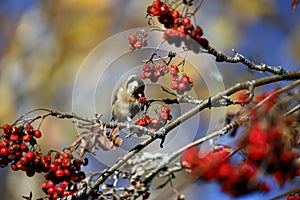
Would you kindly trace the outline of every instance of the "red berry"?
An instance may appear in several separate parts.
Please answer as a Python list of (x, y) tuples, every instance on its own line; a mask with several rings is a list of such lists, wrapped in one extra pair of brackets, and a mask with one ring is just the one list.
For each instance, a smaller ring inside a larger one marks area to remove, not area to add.
[(186, 84), (184, 83), (180, 83), (178, 86), (178, 90), (181, 90), (182, 91), (186, 90)]
[(138, 122), (137, 120), (135, 124), (139, 126), (146, 126), (147, 123), (146, 120), (142, 119), (139, 119)]
[(71, 174), (69, 169), (64, 169), (63, 172), (64, 175), (69, 176), (71, 175), (69, 174)]
[(10, 140), (14, 142), (19, 140), (19, 135), (15, 134), (11, 134), (10, 136)]
[(231, 164), (227, 162), (220, 164), (219, 168), (218, 166), (217, 176), (222, 179), (224, 179), (230, 176), (232, 172), (233, 168)]
[(266, 143), (267, 143), (268, 139), (268, 133), (267, 133), (261, 129), (259, 122), (257, 122), (252, 126), (252, 130), (251, 130), (249, 135), (248, 138), (248, 142), (251, 144), (262, 144), (262, 145)]
[(139, 100), (140, 103), (145, 104), (147, 102), (147, 98), (145, 97), (140, 97)]
[[(34, 176), (35, 172), (36, 171), (32, 170), (28, 169), (30, 170), (26, 170), (26, 174), (29, 178), (30, 177)], [(25, 171), (25, 170), (24, 169), (24, 171)]]
[(53, 181), (49, 181), (45, 183), (47, 183), (47, 188), (54, 188), (55, 187), (55, 183)]
[(180, 161), (181, 166), (185, 169), (191, 170), (195, 169), (200, 158), (199, 157), (199, 151), (196, 147), (192, 147), (188, 149), (182, 154)]
[(297, 199), (293, 196), (295, 195), (289, 195), (287, 198), (287, 200), (295, 200)]
[(6, 157), (9, 153), (9, 149), (7, 147), (3, 147), (1, 148), (0, 149), (0, 157)]
[(63, 196), (65, 196), (63, 197), (71, 195), (71, 192), (66, 190), (63, 192)]
[(27, 135), (23, 135), (23, 141), (28, 142), (30, 142), (32, 137), (32, 135), (26, 134)]
[(23, 152), (27, 152), (29, 150), (27, 145), (24, 143), (23, 142), (20, 146), (20, 147)]
[(77, 174), (72, 174), (71, 176), (71, 180), (75, 182), (81, 181), (80, 180), (80, 176)]
[(11, 126), (8, 124), (4, 124), (3, 127), (4, 132), (7, 133), (11, 132)]
[(60, 178), (61, 177), (64, 175), (64, 170), (60, 169), (57, 169), (55, 172), (56, 177)]
[(134, 46), (136, 49), (140, 49), (143, 45), (142, 41), (137, 41), (134, 45)]
[(195, 31), (195, 35), (202, 36), (203, 34), (203, 32), (200, 26), (196, 26)]
[(70, 166), (71, 162), (72, 161), (68, 158), (64, 158), (62, 161), (62, 166), (65, 167), (66, 167)]
[(19, 169), (16, 164), (11, 164), (11, 166), (10, 166), (13, 171), (17, 171)]
[(3, 147), (8, 147), (8, 140), (3, 139), (5, 140), (0, 141), (0, 148)]
[(44, 181), (44, 183), (43, 181), (41, 186), (43, 191), (45, 192), (47, 190), (47, 186), (48, 182)]
[(182, 22), (185, 26), (186, 25), (190, 24), (191, 20), (190, 22), (190, 18), (186, 17), (185, 16), (182, 20)]
[(172, 81), (171, 89), (172, 88), (173, 89), (177, 89), (179, 84), (178, 85), (177, 81)]
[(174, 10), (171, 11), (171, 14), (173, 18), (178, 18), (179, 16), (179, 12), (178, 11), (174, 9)]
[(134, 49), (135, 51), (135, 47), (132, 45), (131, 44), (129, 48), (131, 48), (129, 49), (133, 51)]
[(33, 127), (29, 124), (27, 124), (25, 129), (28, 133), (29, 132), (33, 131)]
[(26, 153), (25, 156), (28, 160), (34, 160), (35, 158), (36, 157), (34, 152), (30, 151)]
[(51, 163), (50, 166), (50, 170), (55, 171), (58, 169), (58, 165), (55, 161), (54, 163)]
[(160, 7), (160, 13), (163, 15), (167, 15), (169, 12), (169, 8), (164, 2)]
[[(183, 25), (178, 26), (175, 30), (176, 30), (175, 34), (176, 32), (177, 36), (184, 37), (186, 32), (185, 30), (185, 26)], [(179, 32), (179, 36), (178, 34)]]
[(41, 131), (40, 130), (36, 130), (34, 131), (34, 135), (36, 138), (40, 138), (41, 136)]
[(4, 139), (5, 140), (0, 141), (0, 148), (3, 147), (7, 147), (9, 145), (8, 140)]
[(56, 188), (53, 187), (49, 187), (47, 190), (47, 194), (51, 196), (55, 193), (56, 193)]
[(134, 44), (137, 42), (137, 37), (135, 35), (131, 35), (130, 37), (129, 35), (128, 42), (133, 45)]
[(62, 195), (64, 191), (64, 189), (60, 186), (59, 185), (56, 189), (56, 191), (58, 195)]
[(170, 69), (170, 73), (173, 75), (177, 75), (179, 71), (178, 66), (172, 65), (171, 65)]
[(141, 79), (145, 79), (146, 77), (145, 78), (145, 73), (141, 73), (140, 75)]
[(160, 15), (160, 8), (155, 6), (148, 6), (147, 11), (148, 13), (154, 16), (156, 16)]
[(155, 0), (157, 1), (153, 1), (152, 6), (155, 8), (159, 8), (161, 6), (162, 2), (159, 0)]
[(155, 70), (153, 74), (153, 76), (159, 78), (157, 77), (161, 76), (161, 72), (159, 70)]
[(68, 182), (67, 181), (63, 181), (61, 184), (61, 185), (62, 188), (66, 188), (68, 186)]
[(164, 120), (168, 120), (169, 118), (169, 114), (168, 114), (164, 112), (162, 114), (161, 112), (160, 118)]
[(183, 75), (182, 82), (185, 83), (189, 83), (189, 77), (185, 75), (184, 77)]
[(152, 69), (152, 65), (147, 63), (147, 65), (146, 63), (143, 67), (143, 71), (151, 71)]
[(45, 155), (44, 157), (44, 161), (47, 163), (50, 163), (51, 161), (51, 157), (49, 155)]
[(150, 117), (151, 116), (146, 115), (144, 118), (144, 119), (146, 122), (146, 124), (150, 124), (152, 120)]
[(72, 154), (68, 153), (69, 152), (65, 152), (62, 154), (62, 158), (64, 158), (67, 159), (65, 158), (72, 159)]
[(164, 106), (163, 106), (161, 110), (164, 114), (165, 113), (169, 114), (170, 113), (170, 109), (168, 107)]

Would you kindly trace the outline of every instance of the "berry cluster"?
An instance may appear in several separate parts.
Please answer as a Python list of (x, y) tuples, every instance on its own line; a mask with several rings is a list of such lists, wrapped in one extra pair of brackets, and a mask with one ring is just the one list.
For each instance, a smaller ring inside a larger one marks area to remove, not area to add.
[(152, 2), (152, 5), (148, 6), (147, 11), (148, 14), (152, 16), (157, 16), (160, 23), (162, 23), (165, 27), (166, 28), (170, 28), (174, 26), (175, 19), (176, 20), (178, 20), (180, 16), (180, 12), (179, 14), (178, 10), (174, 9), (171, 10), (167, 4), (160, 1), (160, 0), (156, 0)]
[(195, 147), (190, 148), (185, 151), (182, 156), (180, 160), (181, 165), (188, 173), (192, 175), (209, 181), (213, 180), (217, 180), (221, 185), (222, 190), (227, 193), (231, 194), (233, 196), (238, 196), (249, 193), (253, 191), (263, 191), (267, 192), (269, 190), (266, 184), (257, 180), (257, 168), (255, 164), (251, 162), (242, 162), (237, 164), (233, 164), (229, 161), (232, 151), (229, 147), (225, 146), (220, 147), (212, 150), (202, 157), (199, 156), (199, 150)]
[(161, 64), (159, 64), (155, 65), (154, 63), (151, 62), (147, 63), (143, 66), (143, 71), (140, 75), (142, 79), (150, 79), (151, 82), (157, 82), (158, 78), (165, 75), (165, 74), (170, 73), (172, 77), (172, 81), (171, 88), (175, 90), (178, 94), (182, 94), (187, 91), (190, 91), (193, 86), (193, 82), (191, 78), (185, 74), (181, 74), (180, 75), (178, 66), (174, 65), (172, 65), (169, 67), (165, 65)]
[(199, 53), (200, 52), (200, 48), (199, 44), (205, 49), (207, 49), (209, 44), (207, 40), (208, 39), (203, 38), (203, 32), (200, 26), (195, 27), (191, 24), (190, 19), (191, 18), (185, 17), (181, 20), (178, 20), (176, 24), (174, 24), (174, 27), (166, 30), (163, 35), (163, 39), (167, 40), (169, 44), (173, 44), (177, 47), (181, 46), (182, 42), (183, 42), (186, 48), (195, 52), (195, 53)]
[(208, 48), (208, 41), (203, 37), (203, 32), (200, 26), (196, 26), (192, 25), (190, 17), (181, 15), (178, 10), (174, 9), (170, 9), (170, 6), (163, 2), (159, 0), (154, 0), (152, 5), (148, 6), (147, 11), (148, 15), (158, 17), (158, 21), (167, 29), (162, 37), (166, 40), (171, 44), (175, 44), (177, 47), (181, 46), (182, 41), (188, 49), (192, 50), (197, 54), (200, 50), (199, 44), (206, 49)]
[[(167, 123), (167, 121), (172, 119), (172, 117), (170, 113), (170, 109), (168, 107), (164, 106), (161, 108), (161, 112), (158, 118), (159, 119), (152, 119), (149, 115), (145, 115), (143, 118), (139, 119), (135, 122), (136, 125), (145, 127), (150, 130), (155, 131), (159, 130), (162, 127)], [(143, 135), (143, 133), (142, 131), (136, 130), (135, 132), (138, 137), (139, 135), (139, 137)]]
[(172, 83), (171, 88), (177, 91), (178, 94), (182, 94), (186, 91), (190, 91), (193, 86), (193, 82), (191, 78), (185, 74), (179, 75), (179, 71), (178, 66), (172, 65), (171, 65), (170, 69), (170, 73), (172, 76)]
[(293, 194), (290, 194), (287, 198), (287, 200), (300, 200), (300, 193), (298, 192), (297, 192)]
[(25, 129), (24, 126), (16, 127), (18, 126), (13, 126), (6, 124), (2, 126), (3, 132), (0, 142), (0, 167), (4, 167), (8, 165), (8, 164), (12, 162), (12, 169), (16, 170), (21, 169), (31, 176), (34, 174), (34, 170), (40, 171), (40, 169), (30, 167), (33, 162), (40, 163), (40, 154), (28, 150), (33, 148), (36, 143), (36, 139), (41, 137), (41, 133), (40, 130), (34, 130), (32, 126), (28, 124)]
[(150, 79), (153, 83), (157, 82), (157, 81), (160, 76), (164, 76), (165, 74), (169, 72), (169, 68), (165, 65), (162, 64), (154, 65), (155, 64), (151, 62), (147, 62), (143, 67), (143, 71), (140, 76), (141, 76), (142, 79)]
[(128, 37), (129, 47), (131, 51), (132, 49), (132, 51), (137, 49), (141, 49), (143, 47), (147, 46), (147, 35), (144, 31), (140, 31)]
[(81, 165), (85, 166), (88, 164), (88, 160), (86, 159), (83, 161), (79, 159), (74, 158), (72, 154), (67, 152), (61, 153), (63, 154), (57, 153), (55, 155), (55, 159), (52, 163), (50, 158), (47, 163), (48, 165), (48, 171), (45, 175), (46, 181), (42, 183), (42, 189), (51, 199), (55, 199), (74, 194), (78, 191), (76, 184), (85, 178), (85, 173), (81, 169)]
[(13, 126), (6, 124), (2, 126), (3, 132), (0, 142), (0, 167), (6, 167), (10, 162), (12, 170), (21, 170), (25, 172), (27, 176), (32, 177), (36, 173), (45, 173), (45, 177), (48, 181), (43, 183), (42, 186), (43, 191), (48, 195), (49, 199), (55, 199), (73, 194), (77, 191), (75, 184), (85, 178), (85, 173), (80, 170), (81, 165), (87, 165), (87, 160), (82, 161), (74, 158), (72, 154), (66, 152), (62, 154), (58, 153), (55, 156), (55, 161), (51, 162), (51, 158), (50, 154), (43, 156), (41, 152), (36, 150), (35, 146), (37, 143), (36, 139), (41, 137), (41, 130), (35, 130), (29, 123), (25, 126)]
[[(284, 136), (278, 130), (276, 126), (272, 127), (265, 131), (262, 127), (262, 123), (258, 121), (253, 123), (245, 142), (245, 152), (251, 162), (258, 164), (263, 164), (265, 169), (267, 173), (272, 174), (281, 187), (287, 179), (288, 180), (294, 177), (296, 173), (296, 167), (294, 164), (296, 153), (295, 151), (291, 149), (286, 147), (284, 143)], [(268, 156), (268, 159), (265, 158)]]

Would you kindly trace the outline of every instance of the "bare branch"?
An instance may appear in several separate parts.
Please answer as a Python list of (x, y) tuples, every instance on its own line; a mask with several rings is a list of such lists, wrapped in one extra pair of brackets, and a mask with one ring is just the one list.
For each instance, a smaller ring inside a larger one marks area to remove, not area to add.
[(287, 72), (283, 67), (279, 66), (271, 66), (264, 64), (263, 63), (259, 65), (249, 60), (239, 53), (233, 49), (232, 51), (236, 54), (235, 55), (234, 57), (229, 57), (222, 53), (223, 52), (218, 51), (214, 48), (212, 46), (208, 46), (207, 50), (207, 54), (208, 53), (215, 56), (216, 57), (216, 61), (220, 62), (237, 63), (242, 63), (247, 66), (248, 66), (249, 69), (252, 69), (257, 70), (263, 72), (270, 72), (276, 75), (286, 75), (287, 73)]

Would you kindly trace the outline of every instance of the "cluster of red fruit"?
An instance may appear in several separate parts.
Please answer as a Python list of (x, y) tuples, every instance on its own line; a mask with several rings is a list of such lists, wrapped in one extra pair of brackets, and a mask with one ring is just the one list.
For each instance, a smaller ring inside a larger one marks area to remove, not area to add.
[(155, 65), (154, 63), (150, 62), (146, 63), (143, 67), (143, 71), (140, 75), (142, 79), (150, 79), (151, 82), (157, 82), (158, 78), (165, 75), (165, 74), (170, 73), (172, 77), (172, 81), (171, 88), (175, 90), (178, 94), (182, 94), (187, 91), (190, 91), (193, 86), (193, 82), (191, 78), (185, 74), (179, 74), (179, 70), (178, 66), (172, 64), (169, 68), (168, 66), (159, 64)]
[(284, 136), (278, 130), (276, 126), (269, 128), (267, 130), (263, 130), (261, 122), (255, 121), (251, 127), (251, 129), (245, 141), (242, 141), (245, 146), (245, 152), (248, 157), (250, 161), (255, 163), (258, 165), (263, 164), (265, 169), (267, 173), (272, 174), (281, 187), (287, 180), (289, 180), (294, 177), (297, 169), (295, 165), (296, 152), (292, 149), (287, 147), (284, 143)]
[(151, 16), (157, 16), (159, 22), (163, 24), (167, 29), (162, 37), (166, 40), (171, 44), (175, 43), (178, 48), (183, 41), (185, 45), (189, 50), (192, 50), (197, 53), (201, 50), (197, 43), (201, 45), (203, 48), (208, 49), (208, 41), (203, 37), (203, 32), (200, 26), (195, 27), (191, 23), (190, 17), (180, 15), (179, 11), (175, 9), (171, 9), (167, 4), (159, 0), (155, 0), (147, 9), (147, 13)]
[[(159, 119), (152, 119), (149, 115), (145, 115), (143, 118), (139, 119), (135, 122), (136, 125), (145, 127), (150, 130), (155, 131), (159, 130), (162, 127), (167, 123), (167, 121), (172, 119), (172, 117), (170, 113), (170, 109), (168, 107), (164, 106), (161, 108), (161, 112), (158, 118)], [(136, 130), (135, 132), (138, 137), (139, 135), (139, 137), (143, 135), (143, 133), (142, 131)]]
[[(11, 126), (6, 123), (3, 127), (3, 133), (0, 142), (0, 167), (6, 167), (9, 163), (13, 162), (11, 166), (13, 170), (21, 169), (25, 171), (28, 175), (32, 176), (35, 169), (32, 168), (29, 169), (28, 163), (39, 161), (35, 158), (40, 158), (40, 155), (35, 155), (35, 153), (28, 150), (33, 148), (36, 143), (36, 138), (40, 138), (41, 134), (40, 130), (34, 130), (32, 126), (28, 124), (25, 129), (24, 126), (16, 127), (18, 126)], [(40, 171), (40, 169), (36, 169), (36, 170)]]
[(185, 74), (183, 74), (179, 75), (179, 71), (178, 66), (172, 65), (171, 66), (169, 71), (172, 76), (172, 83), (171, 88), (177, 91), (178, 94), (182, 94), (186, 91), (190, 91), (193, 86), (193, 82), (191, 78)]
[(300, 193), (298, 192), (297, 192), (293, 194), (290, 194), (287, 198), (287, 200), (300, 200)]
[(264, 182), (258, 181), (257, 176), (258, 169), (254, 163), (246, 161), (240, 163), (234, 164), (229, 161), (232, 151), (229, 147), (225, 146), (221, 146), (208, 152), (205, 156), (201, 157), (199, 155), (199, 150), (195, 147), (190, 148), (185, 151), (182, 156), (180, 162), (182, 167), (194, 177), (198, 177), (209, 181), (214, 180), (219, 182), (223, 191), (234, 196), (238, 196), (249, 193), (255, 191), (263, 191), (267, 192), (269, 189)]
[(153, 83), (157, 82), (157, 81), (160, 76), (164, 76), (165, 74), (169, 72), (169, 68), (166, 65), (162, 64), (158, 64), (156, 65), (152, 62), (147, 62), (143, 67), (143, 71), (140, 76), (143, 79), (150, 79)]
[[(73, 158), (72, 154), (66, 152), (62, 154), (57, 153), (55, 157), (55, 161), (51, 163), (51, 156), (48, 154), (43, 156), (41, 152), (36, 150), (35, 146), (37, 143), (36, 139), (41, 137), (41, 131), (33, 128), (30, 123), (25, 126), (13, 126), (6, 124), (2, 126), (3, 132), (0, 142), (0, 167), (5, 167), (10, 163), (13, 171), (20, 170), (25, 171), (27, 176), (32, 177), (36, 173), (46, 173), (45, 177), (48, 181), (43, 183), (42, 186), (43, 191), (48, 195), (49, 199), (55, 199), (72, 194), (77, 191), (74, 183), (78, 182), (85, 178), (84, 172), (80, 171), (80, 165), (87, 165), (87, 160), (82, 161), (78, 159)], [(61, 183), (58, 187), (54, 185)]]
[(85, 160), (76, 159), (71, 153), (65, 152), (61, 154), (56, 152), (55, 156), (55, 160), (51, 163), (51, 158), (47, 160), (48, 170), (45, 176), (46, 181), (42, 183), (42, 190), (48, 195), (50, 199), (55, 199), (74, 194), (78, 192), (78, 188), (75, 185), (86, 177), (84, 172), (81, 169), (81, 165), (85, 166), (88, 164), (88, 160), (85, 157)]
[(147, 46), (147, 36), (145, 32), (138, 32), (134, 34), (128, 37), (130, 38), (128, 38), (129, 46), (130, 50), (132, 50), (132, 51), (137, 49), (141, 49), (143, 47)]

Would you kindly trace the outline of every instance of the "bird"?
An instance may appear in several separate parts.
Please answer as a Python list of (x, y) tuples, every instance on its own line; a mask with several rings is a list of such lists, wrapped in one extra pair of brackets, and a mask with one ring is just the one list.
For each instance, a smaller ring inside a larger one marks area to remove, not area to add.
[(131, 75), (122, 83), (114, 93), (113, 97), (112, 98), (112, 121), (123, 122), (125, 122), (132, 121), (135, 116), (143, 109), (143, 104), (138, 100), (142, 97), (145, 97), (144, 91), (145, 89), (145, 85), (143, 81), (139, 76), (135, 75)]

